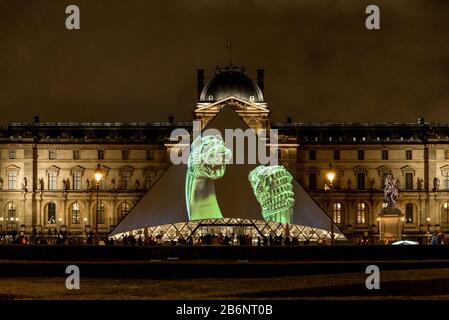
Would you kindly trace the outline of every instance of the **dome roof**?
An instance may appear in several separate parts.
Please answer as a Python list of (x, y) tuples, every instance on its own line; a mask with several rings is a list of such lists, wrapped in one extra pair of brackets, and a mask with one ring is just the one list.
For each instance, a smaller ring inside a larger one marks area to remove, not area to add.
[(215, 75), (204, 87), (200, 96), (200, 101), (209, 102), (213, 102), (221, 100), (231, 96), (233, 96), (246, 101), (258, 103), (264, 102), (263, 94), (259, 86), (248, 77), (244, 68), (230, 66), (232, 67), (221, 68), (217, 68)]

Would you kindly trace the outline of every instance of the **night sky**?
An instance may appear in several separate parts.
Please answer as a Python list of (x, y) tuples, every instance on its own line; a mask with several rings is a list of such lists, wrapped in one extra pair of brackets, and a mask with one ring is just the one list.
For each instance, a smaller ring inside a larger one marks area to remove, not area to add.
[[(251, 77), (255, 78), (256, 68), (265, 68), (265, 98), (271, 108), (273, 121), (284, 121), (289, 114), (296, 122), (325, 121), (341, 122), (388, 121), (413, 122), (422, 115), (428, 121), (449, 122), (449, 0), (362, 1), (312, 0), (307, 1), (177, 0), (106, 0), (0, 0), (0, 122), (4, 125), (12, 121), (31, 121), (33, 113), (40, 113), (43, 121), (166, 121), (169, 114), (174, 114), (177, 121), (190, 121), (196, 100), (196, 68), (205, 68), (207, 78), (212, 76), (216, 65), (227, 65), (226, 44), (232, 39), (234, 64), (246, 66)], [(365, 7), (376, 3), (381, 9), (381, 31), (370, 31), (365, 28)], [(79, 5), (81, 12), (81, 31), (65, 29), (65, 7), (70, 4)]]

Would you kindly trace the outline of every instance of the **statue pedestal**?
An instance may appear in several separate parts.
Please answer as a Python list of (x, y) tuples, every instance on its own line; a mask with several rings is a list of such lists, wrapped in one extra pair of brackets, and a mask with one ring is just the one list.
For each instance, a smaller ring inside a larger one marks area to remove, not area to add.
[(380, 240), (384, 241), (385, 240), (402, 240), (403, 223), (402, 219), (403, 215), (399, 208), (384, 208), (379, 212), (378, 217), (380, 218), (379, 223), (379, 232)]

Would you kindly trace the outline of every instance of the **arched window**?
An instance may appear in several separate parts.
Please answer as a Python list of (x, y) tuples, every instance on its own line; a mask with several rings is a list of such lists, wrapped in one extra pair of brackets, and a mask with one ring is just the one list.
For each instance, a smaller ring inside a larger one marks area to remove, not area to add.
[(12, 202), (7, 205), (7, 220), (10, 221), (15, 221), (16, 219), (16, 208), (14, 204)]
[(105, 222), (105, 207), (103, 202), (100, 202), (98, 206), (98, 224), (104, 224)]
[(56, 222), (56, 207), (55, 203), (49, 203), (47, 206), (47, 223), (50, 224), (55, 224)]
[(71, 207), (72, 215), (72, 224), (80, 224), (80, 204), (77, 202), (76, 202), (72, 204), (72, 209)]
[(367, 206), (365, 203), (361, 202), (360, 202), (358, 203), (357, 204), (357, 210), (356, 221), (358, 224), (362, 224), (366, 223), (366, 218)]
[(449, 202), (447, 201), (445, 201), (442, 206), (442, 208), (441, 219), (442, 223), (449, 223)]
[(414, 219), (413, 218), (413, 204), (411, 203), (407, 203), (405, 207), (405, 222), (411, 224), (412, 224)]
[(344, 208), (342, 203), (338, 202), (334, 203), (333, 204), (333, 219), (334, 223), (339, 224), (343, 223), (344, 217)]
[(129, 204), (125, 202), (126, 203), (122, 203), (120, 207), (120, 218), (122, 219), (128, 214), (130, 210), (130, 206)]

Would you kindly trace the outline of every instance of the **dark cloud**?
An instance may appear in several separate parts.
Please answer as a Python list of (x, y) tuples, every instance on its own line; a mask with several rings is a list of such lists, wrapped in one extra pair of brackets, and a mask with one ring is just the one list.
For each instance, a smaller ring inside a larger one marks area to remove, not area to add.
[[(52, 0), (2, 0), (0, 4), (0, 97), (1, 123), (5, 124), (11, 121), (29, 121), (35, 112), (40, 112), (44, 121), (165, 121), (169, 113), (175, 114), (177, 120), (190, 120), (196, 97), (195, 69), (205, 67), (208, 77), (212, 76), (214, 67), (227, 63), (226, 43), (232, 39), (234, 63), (247, 66), (250, 74), (255, 77), (255, 68), (266, 68), (266, 98), (272, 109), (273, 120), (279, 121), (290, 115), (297, 121), (413, 121), (422, 114), (429, 121), (447, 121), (449, 97), (449, 6), (447, 1), (404, 0), (400, 1), (375, 1), (381, 7), (381, 31), (369, 31), (364, 28), (365, 8), (371, 1), (311, 1), (171, 0), (144, 1), (96, 0), (59, 1)], [(65, 6), (76, 3), (81, 8), (81, 31), (65, 30)]]

